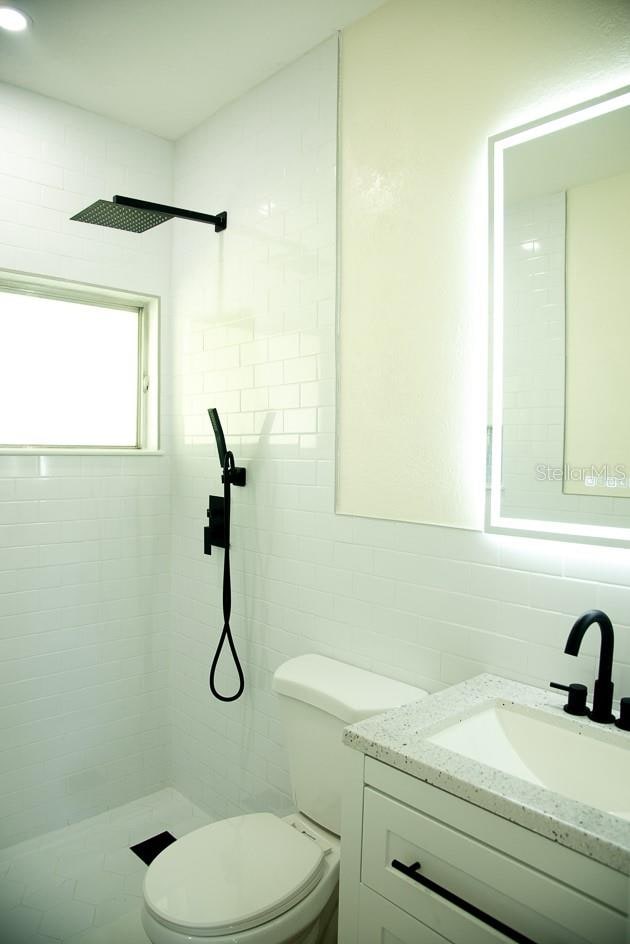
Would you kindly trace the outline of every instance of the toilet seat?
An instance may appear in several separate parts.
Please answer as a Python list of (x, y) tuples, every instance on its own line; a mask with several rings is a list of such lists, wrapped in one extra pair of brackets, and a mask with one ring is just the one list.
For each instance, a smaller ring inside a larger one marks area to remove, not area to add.
[(284, 820), (269, 813), (259, 813), (225, 819), (194, 831), (171, 845), (154, 860), (147, 872), (144, 885), (144, 896), (146, 909), (162, 926), (191, 936), (209, 938), (246, 931), (284, 914), (309, 895), (321, 880), (325, 867), (325, 854), (322, 844)]

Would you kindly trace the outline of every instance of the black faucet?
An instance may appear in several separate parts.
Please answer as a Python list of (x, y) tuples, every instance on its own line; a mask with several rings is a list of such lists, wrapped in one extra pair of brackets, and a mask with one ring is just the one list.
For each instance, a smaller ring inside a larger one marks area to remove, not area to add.
[(574, 624), (569, 634), (564, 652), (577, 657), (586, 630), (595, 622), (599, 625), (601, 636), (598, 676), (594, 684), (593, 706), (588, 714), (592, 721), (603, 723), (612, 723), (615, 719), (612, 710), (613, 689), (612, 674), (614, 639), (614, 633), (611, 621), (607, 615), (602, 610), (588, 610)]

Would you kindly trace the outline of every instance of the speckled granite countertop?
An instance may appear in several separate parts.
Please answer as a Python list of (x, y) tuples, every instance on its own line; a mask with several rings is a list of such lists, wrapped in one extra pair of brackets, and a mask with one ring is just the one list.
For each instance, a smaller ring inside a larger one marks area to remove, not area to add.
[(500, 703), (520, 705), (541, 710), (545, 714), (568, 721), (579, 731), (586, 728), (630, 751), (630, 732), (622, 732), (613, 725), (597, 725), (585, 718), (570, 717), (563, 712), (564, 697), (488, 674), (483, 674), (421, 700), (363, 721), (345, 729), (344, 742), (352, 748), (477, 805), (630, 876), (630, 821), (607, 813), (476, 761), (426, 740), (449, 724), (470, 716), (481, 708)]

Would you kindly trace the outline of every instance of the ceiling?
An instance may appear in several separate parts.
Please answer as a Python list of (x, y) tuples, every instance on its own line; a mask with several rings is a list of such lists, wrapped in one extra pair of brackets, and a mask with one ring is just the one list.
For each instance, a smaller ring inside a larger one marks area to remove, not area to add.
[(236, 98), (332, 34), (381, 5), (384, 0), (0, 0), (17, 6), (32, 17), (33, 23), (28, 32), (15, 34), (0, 30), (0, 80), (79, 106), (172, 140), (178, 138), (228, 102)]

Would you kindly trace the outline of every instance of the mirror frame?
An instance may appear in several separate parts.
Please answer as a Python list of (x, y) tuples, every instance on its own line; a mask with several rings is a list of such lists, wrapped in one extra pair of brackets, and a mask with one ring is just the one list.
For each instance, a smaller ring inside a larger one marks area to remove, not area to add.
[(504, 322), (503, 299), (503, 154), (508, 148), (619, 109), (630, 106), (630, 86), (625, 86), (598, 97), (496, 135), (489, 139), (489, 313), (490, 317), (489, 358), (491, 367), (490, 382), (490, 422), (487, 460), (489, 484), (486, 488), (486, 506), (485, 531), (527, 537), (630, 547), (630, 528), (508, 517), (501, 514), (503, 383), (503, 332)]

